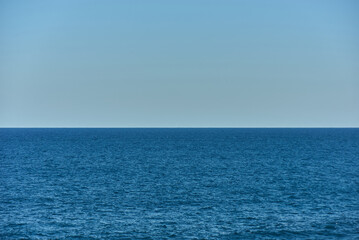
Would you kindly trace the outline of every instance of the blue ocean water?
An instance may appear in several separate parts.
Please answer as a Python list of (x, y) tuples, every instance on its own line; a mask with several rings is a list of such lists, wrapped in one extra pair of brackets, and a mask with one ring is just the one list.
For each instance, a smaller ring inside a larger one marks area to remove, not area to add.
[(339, 239), (359, 239), (359, 129), (0, 129), (0, 239)]

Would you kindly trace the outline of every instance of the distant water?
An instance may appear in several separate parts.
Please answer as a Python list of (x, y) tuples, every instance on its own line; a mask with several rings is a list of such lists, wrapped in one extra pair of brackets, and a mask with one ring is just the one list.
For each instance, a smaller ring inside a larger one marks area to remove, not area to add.
[(359, 129), (0, 129), (0, 239), (338, 239), (359, 239)]

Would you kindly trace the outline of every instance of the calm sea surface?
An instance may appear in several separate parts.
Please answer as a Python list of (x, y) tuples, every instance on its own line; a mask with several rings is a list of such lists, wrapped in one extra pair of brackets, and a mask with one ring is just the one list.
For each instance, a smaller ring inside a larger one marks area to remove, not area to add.
[(0, 129), (0, 239), (339, 239), (359, 239), (359, 129)]

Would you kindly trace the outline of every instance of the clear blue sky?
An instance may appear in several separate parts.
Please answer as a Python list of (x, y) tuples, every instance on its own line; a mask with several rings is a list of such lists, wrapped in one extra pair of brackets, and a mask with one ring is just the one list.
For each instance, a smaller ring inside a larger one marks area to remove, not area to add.
[(65, 0), (51, 1), (0, 0), (0, 126), (5, 127), (112, 127), (188, 127), (309, 127), (359, 126), (359, 1), (340, 0), (254, 1), (205, 0), (151, 1), (117, 1)]

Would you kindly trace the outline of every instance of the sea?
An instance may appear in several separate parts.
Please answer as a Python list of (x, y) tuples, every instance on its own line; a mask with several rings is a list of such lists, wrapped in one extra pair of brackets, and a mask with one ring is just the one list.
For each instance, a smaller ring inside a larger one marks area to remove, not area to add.
[(359, 128), (153, 128), (1, 128), (0, 133), (0, 239), (306, 239), (359, 239)]

